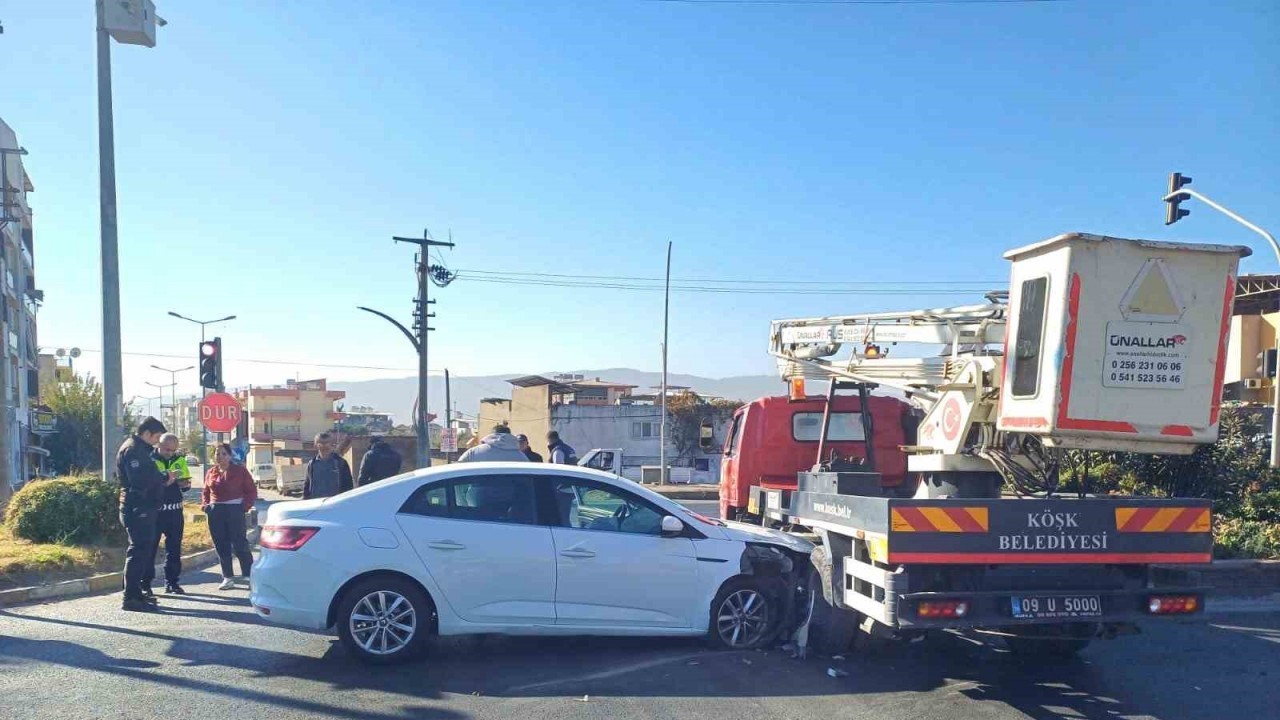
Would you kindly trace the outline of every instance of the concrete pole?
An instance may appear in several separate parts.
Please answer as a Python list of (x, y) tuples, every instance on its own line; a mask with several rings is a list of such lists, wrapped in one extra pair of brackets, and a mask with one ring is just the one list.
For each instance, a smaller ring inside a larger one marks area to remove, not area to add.
[(430, 467), (430, 436), (427, 422), (428, 412), (428, 390), (429, 386), (428, 367), (429, 304), (428, 295), (429, 275), (425, 245), (420, 256), (417, 269), (419, 286), (418, 291), (419, 323), (418, 334), (418, 411), (416, 420), (417, 440), (417, 468)]
[[(453, 430), (452, 419), (451, 388), (449, 369), (444, 369), (445, 387), (445, 416), (446, 422), (445, 426), (447, 430)], [(452, 451), (446, 453), (446, 464), (452, 463)]]
[(667, 480), (666, 442), (667, 412), (667, 392), (669, 305), (670, 273), (672, 242), (668, 241), (666, 264), (666, 277), (664, 295), (664, 320), (662, 350), (661, 408), (660, 431), (660, 466), (659, 485), (665, 485)]
[(98, 0), (96, 7), (98, 117), (99, 133), (102, 326), (103, 345), (102, 406), (102, 437), (101, 460), (103, 477), (108, 478), (113, 466), (112, 460), (119, 444), (123, 441), (124, 431), (121, 426), (122, 398), (122, 379), (117, 220), (110, 47), (110, 38), (105, 28), (103, 0)]

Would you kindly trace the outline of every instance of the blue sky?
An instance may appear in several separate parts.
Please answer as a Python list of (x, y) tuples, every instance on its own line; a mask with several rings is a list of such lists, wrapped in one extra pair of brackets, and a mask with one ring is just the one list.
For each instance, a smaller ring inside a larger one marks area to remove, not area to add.
[[(1202, 207), (1167, 229), (1159, 199), (1170, 170), (1191, 174), (1198, 189), (1278, 232), (1280, 6), (1263, 0), (1204, 3), (1133, 0), (974, 5), (730, 5), (601, 0), (170, 2), (156, 49), (113, 45), (125, 349), (194, 358), (197, 328), (166, 317), (170, 308), (197, 317), (240, 316), (223, 329), (229, 385), (277, 383), (296, 375), (350, 379), (411, 374), (413, 353), (398, 331), (354, 308), (366, 304), (408, 319), (413, 288), (410, 248), (391, 244), (391, 235), (452, 234), (459, 247), (443, 257), (455, 269), (660, 277), (666, 240), (674, 242), (673, 277), (829, 281), (1005, 281), (1004, 250), (1073, 229), (1135, 237), (1252, 244), (1259, 252), (1244, 265), (1251, 272), (1275, 272), (1276, 260), (1244, 229)], [(48, 298), (40, 317), (41, 345), (99, 348), (97, 159), (92, 1), (5, 4), (0, 42), (0, 114), (18, 133), (35, 186), (37, 277)], [(654, 292), (483, 284), (464, 277), (438, 296), (431, 365), (465, 375), (616, 366), (658, 369), (663, 300)], [(675, 293), (671, 304), (671, 370), (714, 376), (771, 372), (764, 350), (769, 319), (958, 304), (972, 298), (941, 295), (746, 295)], [(147, 366), (182, 367), (188, 361), (126, 357), (126, 398), (164, 377)], [(400, 368), (386, 371), (312, 367), (298, 362)]]

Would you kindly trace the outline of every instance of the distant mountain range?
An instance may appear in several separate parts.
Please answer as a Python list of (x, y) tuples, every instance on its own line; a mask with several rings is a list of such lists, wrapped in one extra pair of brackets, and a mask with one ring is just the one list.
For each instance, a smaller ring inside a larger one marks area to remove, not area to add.
[[(344, 407), (369, 406), (379, 411), (392, 413), (397, 424), (406, 424), (410, 418), (417, 391), (416, 377), (353, 382), (330, 382), (330, 388), (347, 392)], [(709, 378), (673, 373), (668, 375), (668, 385), (686, 386), (703, 395), (746, 401), (762, 396), (786, 393), (786, 387), (778, 377), (766, 375)], [(451, 377), (451, 400), (464, 419), (475, 419), (481, 399), (490, 397), (510, 399), (512, 386), (506, 381), (522, 375), (508, 374), (476, 377), (456, 376)], [(637, 386), (636, 393), (643, 394), (661, 385), (661, 374), (626, 368), (564, 371), (590, 379), (599, 378), (603, 380)], [(444, 378), (432, 376), (430, 380), (430, 412), (443, 416), (445, 391)], [(562, 371), (538, 373), (548, 377)]]

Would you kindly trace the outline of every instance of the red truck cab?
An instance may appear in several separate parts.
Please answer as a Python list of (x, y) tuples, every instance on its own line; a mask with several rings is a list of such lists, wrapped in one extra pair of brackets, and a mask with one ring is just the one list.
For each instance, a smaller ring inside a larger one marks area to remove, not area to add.
[[(747, 515), (751, 488), (757, 486), (768, 489), (793, 490), (797, 488), (797, 472), (810, 470), (816, 461), (826, 398), (819, 396), (793, 401), (785, 395), (758, 398), (736, 410), (723, 452), (720, 487), (720, 515), (727, 519), (738, 519)], [(908, 437), (908, 428), (915, 428), (918, 421), (912, 414), (912, 406), (897, 398), (872, 394), (869, 399), (876, 471), (882, 473), (884, 487), (897, 487), (906, 481), (906, 457), (900, 446), (915, 443), (914, 437)], [(833, 400), (832, 415), (824, 454), (829, 456), (832, 451), (845, 458), (866, 459), (866, 447), (859, 397), (837, 395)]]

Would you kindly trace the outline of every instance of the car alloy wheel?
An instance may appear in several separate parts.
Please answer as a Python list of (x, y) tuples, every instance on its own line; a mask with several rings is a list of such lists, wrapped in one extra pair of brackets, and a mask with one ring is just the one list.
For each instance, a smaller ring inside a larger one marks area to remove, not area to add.
[(388, 590), (379, 590), (366, 595), (356, 602), (348, 618), (349, 630), (352, 638), (365, 652), (380, 656), (394, 655), (410, 645), (418, 631), (418, 619), (416, 610), (408, 599), (396, 592)]
[(743, 588), (735, 591), (726, 596), (720, 604), (716, 614), (716, 630), (723, 645), (730, 648), (750, 648), (759, 643), (770, 628), (770, 611), (768, 601), (762, 593), (753, 588)]

